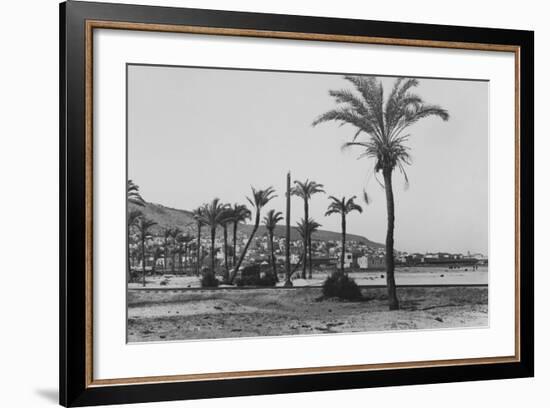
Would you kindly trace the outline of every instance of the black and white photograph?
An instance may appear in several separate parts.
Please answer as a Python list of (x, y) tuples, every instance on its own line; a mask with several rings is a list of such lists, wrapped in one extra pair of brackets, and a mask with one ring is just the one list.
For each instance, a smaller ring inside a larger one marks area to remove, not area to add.
[(488, 81), (361, 74), (293, 72), (127, 64), (127, 342), (138, 342), (402, 330), (488, 327), (488, 187)]

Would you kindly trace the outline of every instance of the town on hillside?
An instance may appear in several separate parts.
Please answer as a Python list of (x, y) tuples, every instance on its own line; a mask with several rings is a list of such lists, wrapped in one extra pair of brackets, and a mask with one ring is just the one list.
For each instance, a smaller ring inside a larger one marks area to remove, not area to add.
[[(197, 245), (196, 240), (186, 242), (175, 237), (159, 234), (151, 237), (147, 244), (149, 255), (146, 260), (145, 270), (161, 273), (187, 273), (196, 271), (209, 266), (210, 237), (201, 237), (201, 257), (197, 260)], [(413, 253), (394, 251), (396, 266), (446, 266), (450, 268), (464, 266), (487, 265), (489, 259), (484, 254), (467, 252), (466, 254), (441, 252)], [(385, 269), (385, 248), (370, 246), (364, 242), (352, 240), (346, 242), (346, 251), (344, 257), (344, 266), (348, 271), (373, 271)], [(329, 269), (341, 264), (341, 248), (342, 244), (340, 240), (311, 240), (312, 254), (311, 262), (315, 268)], [(266, 266), (271, 263), (270, 241), (267, 233), (253, 238), (244, 259), (243, 265), (258, 264)], [(129, 246), (130, 256), (130, 267), (138, 275), (142, 270), (142, 263), (137, 235), (131, 237)], [(280, 269), (284, 269), (286, 238), (275, 236), (273, 240), (275, 260)], [(232, 267), (233, 251), (241, 253), (249, 237), (244, 233), (237, 231), (236, 245), (228, 244), (228, 267)], [(290, 264), (295, 267), (300, 264), (303, 251), (303, 240), (290, 240)], [(216, 267), (225, 268), (224, 241), (223, 237), (215, 237), (215, 257)], [(165, 258), (164, 254), (165, 248), (169, 249)]]

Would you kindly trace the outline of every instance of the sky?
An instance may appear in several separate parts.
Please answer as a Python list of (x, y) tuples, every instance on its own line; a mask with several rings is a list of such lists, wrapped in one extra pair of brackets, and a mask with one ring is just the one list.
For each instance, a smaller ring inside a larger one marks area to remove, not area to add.
[[(252, 186), (258, 188), (275, 187), (278, 196), (265, 207), (264, 214), (271, 208), (285, 212), (286, 172), (291, 171), (292, 180), (310, 179), (323, 184), (327, 194), (314, 195), (310, 203), (310, 215), (327, 230), (340, 231), (340, 219), (338, 215), (324, 216), (331, 194), (338, 197), (355, 195), (364, 212), (348, 215), (347, 231), (384, 243), (387, 228), (385, 192), (374, 176), (372, 159), (358, 159), (361, 151), (355, 148), (342, 150), (342, 145), (356, 134), (353, 127), (327, 123), (312, 127), (312, 120), (336, 105), (328, 93), (330, 89), (352, 89), (342, 74), (307, 73), (179, 67), (128, 65), (128, 177), (138, 184), (145, 201), (190, 211), (217, 196), (226, 203), (245, 203)], [(395, 248), (402, 251), (417, 252), (479, 252), (488, 254), (488, 81), (478, 81), (420, 78), (416, 92), (428, 103), (436, 104), (448, 110), (451, 118), (446, 123), (437, 117), (423, 119), (407, 129), (413, 163), (406, 168), (410, 186), (405, 186), (404, 178), (396, 171), (393, 179), (395, 202)], [(303, 202), (295, 196), (292, 200), (291, 224), (303, 217)], [(380, 77), (387, 96), (396, 78)], [(364, 188), (372, 199), (367, 206), (362, 198)]]

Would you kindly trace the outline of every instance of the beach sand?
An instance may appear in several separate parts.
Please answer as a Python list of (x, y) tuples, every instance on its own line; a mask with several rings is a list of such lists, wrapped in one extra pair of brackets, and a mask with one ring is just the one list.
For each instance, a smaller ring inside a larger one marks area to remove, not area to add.
[(312, 287), (289, 289), (231, 289), (176, 291), (128, 291), (128, 342), (137, 342), (289, 335), (305, 335), (333, 333), (471, 327), (488, 327), (488, 287), (459, 287), (397, 288), (402, 310), (388, 311), (385, 288), (362, 288), (364, 301), (352, 302), (333, 300), (321, 300), (321, 288)]

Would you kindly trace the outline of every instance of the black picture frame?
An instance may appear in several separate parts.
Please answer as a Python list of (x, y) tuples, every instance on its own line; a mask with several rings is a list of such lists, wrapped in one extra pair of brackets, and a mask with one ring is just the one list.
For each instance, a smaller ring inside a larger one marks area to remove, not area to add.
[[(404, 23), (191, 9), (68, 1), (60, 5), (60, 180), (60, 347), (60, 403), (65, 406), (79, 406), (129, 403), (329, 390), (527, 377), (534, 376), (534, 32), (528, 31)], [(519, 361), (490, 364), (466, 364), (371, 370), (222, 379), (94, 386), (87, 382), (87, 317), (88, 297), (85, 269), (87, 253), (86, 242), (86, 207), (87, 203), (86, 180), (86, 22), (91, 20), (252, 30), (395, 39), (449, 42), (504, 45), (519, 47), (519, 129), (522, 141), (517, 151), (516, 162), (520, 176), (516, 195), (521, 201), (518, 223), (521, 254), (516, 262), (521, 271), (519, 275)]]

